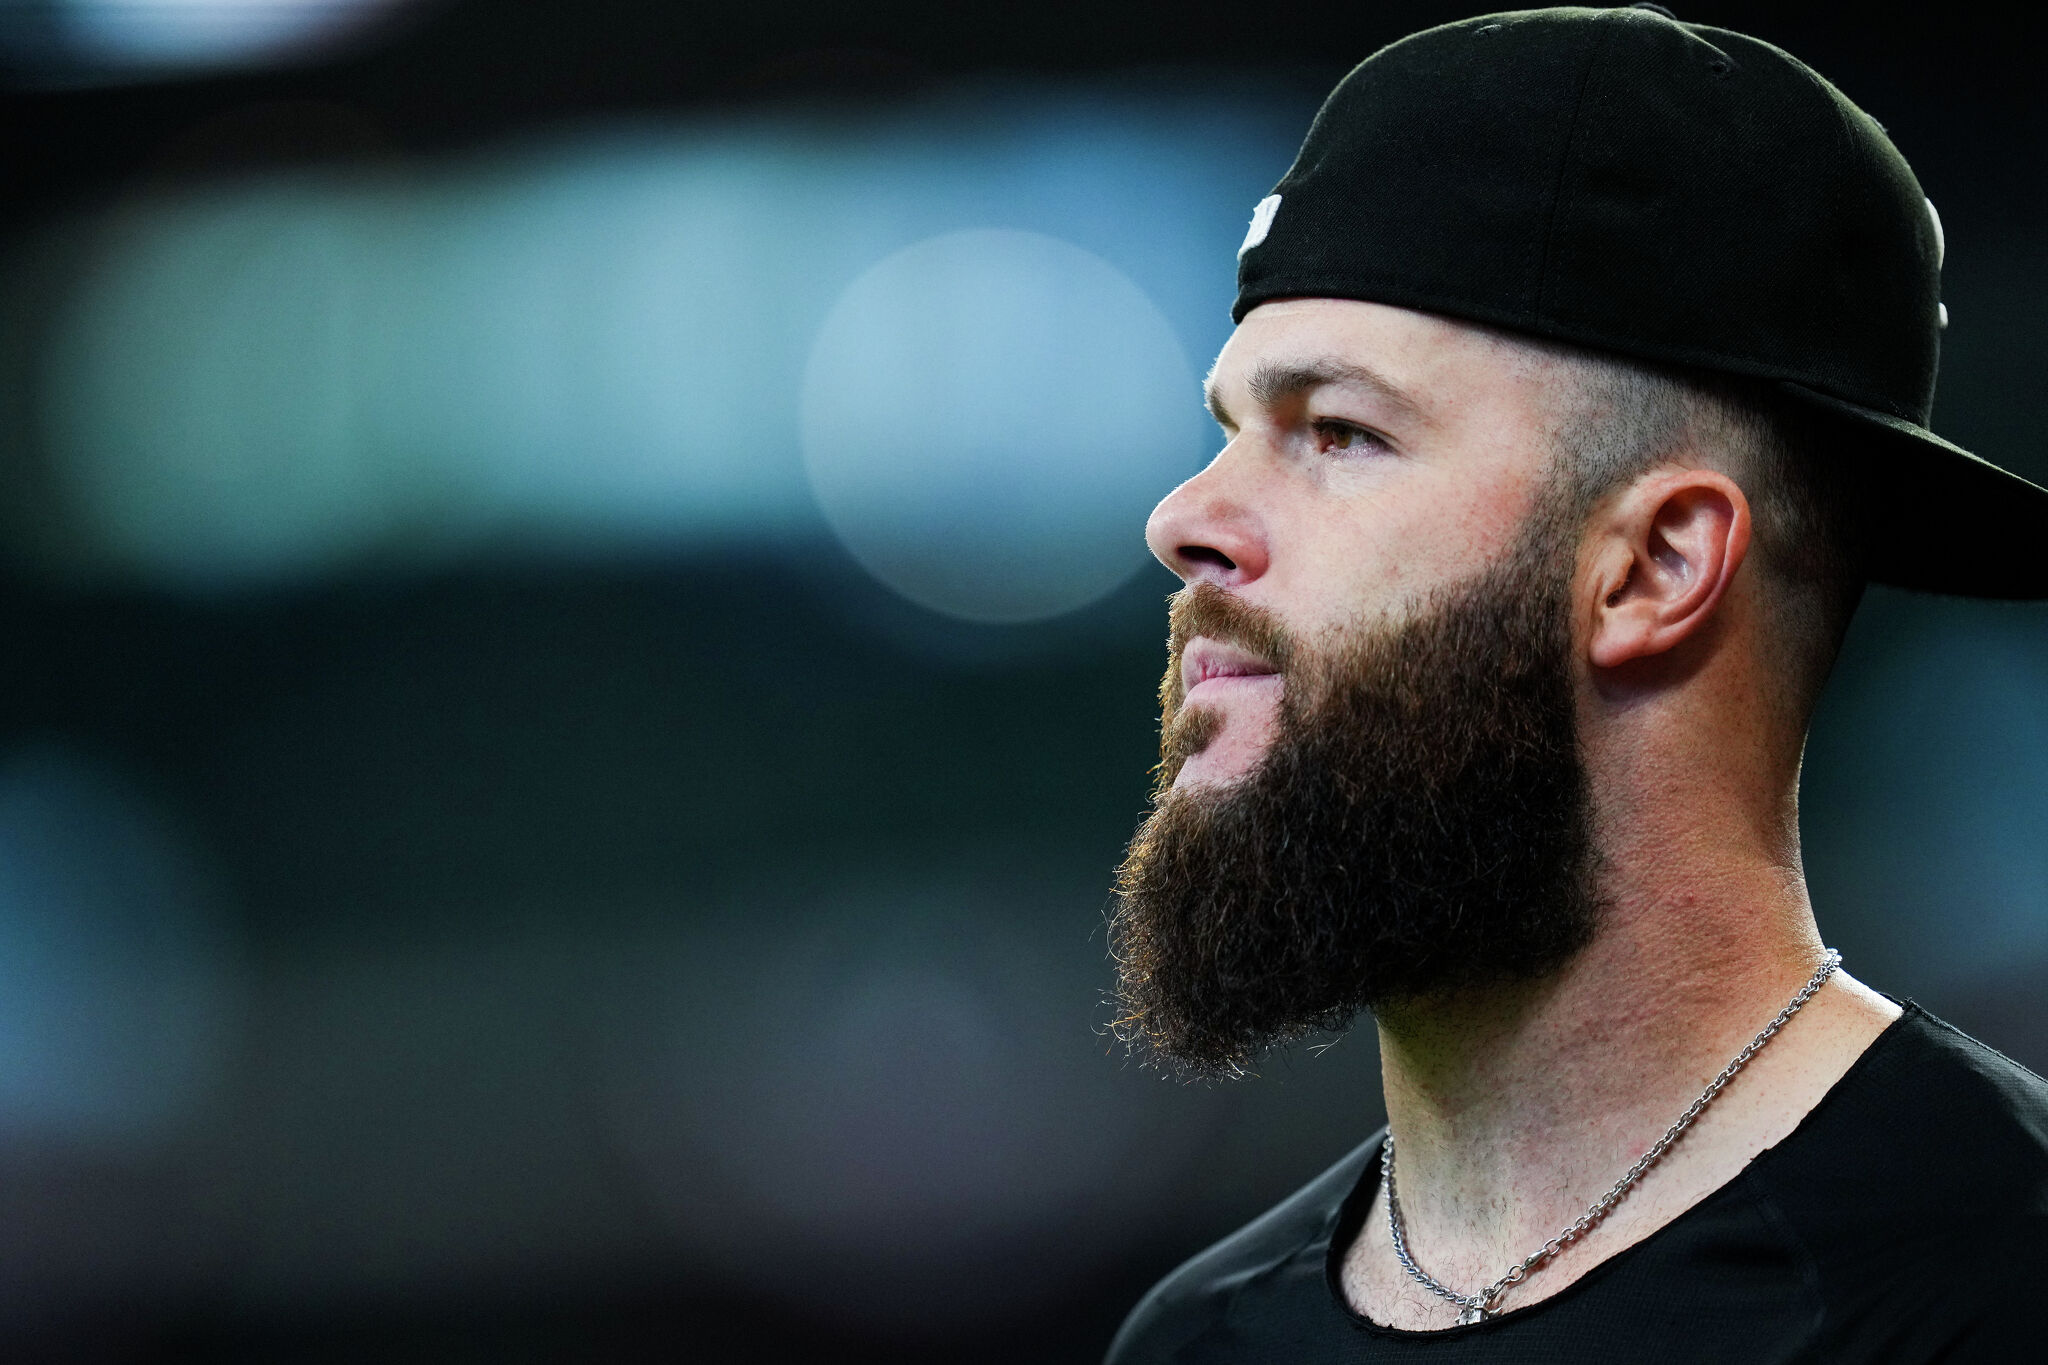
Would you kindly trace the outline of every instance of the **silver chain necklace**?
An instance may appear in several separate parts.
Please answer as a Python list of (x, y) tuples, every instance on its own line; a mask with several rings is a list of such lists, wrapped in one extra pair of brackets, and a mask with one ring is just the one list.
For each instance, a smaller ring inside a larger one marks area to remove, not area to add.
[(1429, 1292), (1460, 1307), (1459, 1324), (1480, 1322), (1497, 1315), (1499, 1299), (1507, 1289), (1525, 1279), (1601, 1223), (1640, 1180), (1663, 1157), (1715, 1097), (1823, 986), (1841, 963), (1840, 953), (1828, 948), (1815, 972), (1778, 1015), (1746, 1045), (1652, 1146), (1635, 1162), (1616, 1184), (1575, 1221), (1489, 1285), (1474, 1294), (1458, 1294), (1418, 1267), (1408, 1249), (1395, 1181), (1394, 1142), (1390, 1127), (1383, 1146), (1381, 1191), (1386, 1205), (1389, 1234), (1396, 1258), (1410, 1277)]

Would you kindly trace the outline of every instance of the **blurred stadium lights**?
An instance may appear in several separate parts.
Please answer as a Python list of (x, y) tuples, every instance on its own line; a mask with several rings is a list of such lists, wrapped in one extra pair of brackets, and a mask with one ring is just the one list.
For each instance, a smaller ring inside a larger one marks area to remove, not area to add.
[[(606, 1071), (609, 1109), (621, 1146), (684, 1242), (725, 1274), (857, 1320), (940, 1328), (1015, 1311), (1095, 1274), (1126, 1247), (1127, 1228), (1157, 1219), (1176, 1196), (1174, 1179), (1216, 1134), (1182, 1086), (1136, 1085), (1135, 1070), (1101, 1064), (1111, 1045), (1077, 1046), (1075, 1021), (1097, 1011), (1097, 981), (1073, 946), (1071, 907), (1097, 897), (1092, 884), (988, 859), (916, 880), (846, 889), (820, 903), (774, 915), (781, 932), (772, 947), (736, 927), (699, 936), (684, 950), (647, 953), (664, 967), (667, 999), (651, 1009), (616, 987)], [(773, 888), (754, 893), (775, 906)]]
[(0, 0), (0, 47), (16, 75), (27, 80), (96, 81), (159, 77), (171, 74), (263, 65), (326, 54), (407, 0)]
[[(915, 602), (977, 620), (1022, 620), (1069, 610), (1112, 588), (1144, 559), (1138, 528), (1149, 502), (1198, 467), (1209, 443), (1187, 357), (1211, 355), (1226, 333), (1233, 250), (1245, 211), (1287, 156), (1290, 107), (1246, 96), (1143, 98), (1075, 92), (957, 95), (867, 124), (766, 118), (747, 125), (611, 128), (400, 172), (307, 172), (150, 198), (104, 218), (44, 315), (7, 318), (16, 335), (47, 336), (11, 446), (51, 496), (19, 512), (18, 535), (48, 566), (173, 586), (233, 590), (382, 565), (421, 565), (477, 546), (585, 554), (695, 553), (733, 544), (789, 544), (836, 530), (858, 560)], [(13, 275), (48, 279), (50, 250), (17, 252)]]
[(1969, 999), (1973, 986), (2048, 967), (2048, 843), (2040, 839), (2042, 773), (2048, 770), (2048, 718), (2041, 706), (2041, 680), (2048, 675), (2048, 644), (2038, 615), (1992, 604), (1877, 592), (1826, 701), (1827, 713), (1810, 746), (1805, 798), (1808, 858), (1824, 924), (1853, 923), (1866, 939), (1866, 971), (1873, 979), (1922, 982), (1935, 998)]
[(234, 940), (215, 887), (175, 825), (121, 775), (70, 750), (46, 745), (19, 750), (0, 766), (0, 1147), (23, 1142), (61, 1142), (130, 1152), (178, 1136), (205, 1113), (227, 1071), (241, 997)]

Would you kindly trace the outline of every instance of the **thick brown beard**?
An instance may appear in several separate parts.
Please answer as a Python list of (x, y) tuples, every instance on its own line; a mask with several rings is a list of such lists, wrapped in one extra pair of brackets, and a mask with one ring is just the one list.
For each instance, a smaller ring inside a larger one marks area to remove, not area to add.
[[(1539, 513), (1493, 568), (1401, 624), (1351, 633), (1324, 649), (1293, 645), (1271, 615), (1209, 585), (1175, 599), (1172, 665), (1162, 687), (1162, 748), (1153, 810), (1137, 831), (1118, 876), (1109, 937), (1119, 972), (1118, 1035), (1186, 1074), (1235, 1075), (1265, 1050), (1318, 1031), (1339, 1030), (1373, 1007), (1491, 982), (1533, 979), (1556, 969), (1591, 938), (1597, 919), (1588, 792), (1576, 734), (1568, 586), (1572, 557), (1554, 519)], [(1179, 650), (1193, 633), (1229, 639), (1273, 661), (1286, 675), (1276, 738), (1253, 772), (1225, 787), (1172, 790), (1179, 767), (1213, 737), (1217, 719), (1204, 708), (1180, 708)]]

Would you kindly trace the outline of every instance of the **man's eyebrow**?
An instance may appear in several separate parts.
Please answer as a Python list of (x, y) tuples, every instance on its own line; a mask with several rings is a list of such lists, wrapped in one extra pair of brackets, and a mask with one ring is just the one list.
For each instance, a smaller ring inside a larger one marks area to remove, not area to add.
[[(1269, 361), (1254, 369), (1246, 385), (1259, 405), (1270, 410), (1288, 399), (1319, 387), (1335, 384), (1362, 387), (1407, 419), (1426, 423), (1428, 419), (1420, 404), (1400, 387), (1369, 367), (1331, 357), (1307, 361)], [(1234, 425), (1213, 380), (1206, 386), (1205, 401), (1212, 416), (1222, 426)]]

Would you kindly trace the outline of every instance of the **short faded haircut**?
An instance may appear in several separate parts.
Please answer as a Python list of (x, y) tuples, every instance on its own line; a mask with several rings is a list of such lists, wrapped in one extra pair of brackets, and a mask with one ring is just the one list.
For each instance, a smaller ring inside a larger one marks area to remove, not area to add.
[(1820, 414), (1756, 381), (1671, 368), (1538, 342), (1534, 346), (1553, 355), (1573, 386), (1556, 439), (1556, 478), (1579, 521), (1602, 499), (1663, 464), (1700, 464), (1726, 474), (1741, 488), (1751, 507), (1752, 539), (1744, 570), (1755, 572), (1765, 590), (1769, 649), (1788, 718), (1803, 731), (1837, 655), (1866, 583), (1865, 540), (1852, 480), (1830, 462), (1834, 430)]

